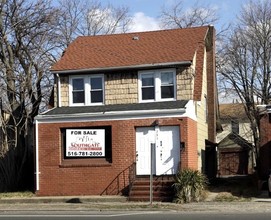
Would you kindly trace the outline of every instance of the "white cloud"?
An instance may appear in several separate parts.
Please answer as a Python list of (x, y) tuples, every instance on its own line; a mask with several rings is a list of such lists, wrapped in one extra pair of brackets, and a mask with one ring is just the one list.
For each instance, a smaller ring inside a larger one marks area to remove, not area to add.
[(158, 20), (152, 17), (150, 17), (146, 15), (142, 12), (138, 12), (133, 15), (133, 21), (129, 29), (130, 29), (130, 32), (134, 32), (149, 31), (162, 29), (159, 27), (159, 23)]

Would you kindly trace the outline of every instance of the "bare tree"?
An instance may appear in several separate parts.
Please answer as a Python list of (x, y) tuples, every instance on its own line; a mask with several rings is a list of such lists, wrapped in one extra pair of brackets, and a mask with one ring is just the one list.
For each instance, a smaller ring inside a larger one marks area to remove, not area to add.
[(165, 28), (184, 28), (196, 26), (212, 25), (218, 21), (217, 10), (209, 5), (206, 5), (200, 4), (198, 0), (191, 8), (187, 9), (185, 9), (183, 1), (178, 1), (173, 5), (169, 7), (163, 7), (160, 17), (162, 23), (162, 27)]
[(269, 0), (265, 0), (261, 1), (250, 1), (249, 4), (244, 6), (241, 11), (238, 23), (234, 28), (228, 40), (223, 45), (224, 50), (220, 57), (219, 73), (219, 81), (224, 81), (224, 91), (227, 92), (229, 91), (234, 93), (244, 104), (246, 112), (250, 122), (254, 140), (256, 157), (258, 158), (258, 153), (260, 137), (259, 128), (260, 119), (257, 104), (268, 104), (270, 100), (271, 88), (270, 70), (271, 66), (271, 13), (270, 15), (271, 5)]
[(55, 47), (54, 46), (56, 20), (58, 11), (50, 6), (50, 0), (40, 0), (33, 2), (26, 0), (0, 0), (0, 61), (1, 105), (1, 127), (3, 135), (0, 166), (0, 190), (13, 190), (19, 187), (25, 188), (27, 181), (33, 181), (25, 176), (26, 169), (33, 169), (32, 159), (33, 137), (33, 119), (38, 114), (41, 104), (51, 87), (52, 78), (49, 73), (48, 69), (53, 60), (51, 53)]
[[(163, 7), (160, 14), (161, 28), (185, 28), (199, 26), (216, 25), (219, 20), (218, 12), (218, 8), (212, 7), (211, 5), (203, 3), (202, 1), (196, 1), (194, 5), (190, 8), (186, 8), (184, 2), (180, 0), (174, 3), (176, 4)], [(228, 31), (231, 25), (230, 23), (221, 25), (220, 30), (216, 30), (216, 50), (217, 56), (221, 49), (221, 44), (227, 36)]]
[(15, 190), (29, 188), (29, 184), (33, 183), (34, 166), (33, 159), (33, 124), (34, 118), (48, 102), (52, 90), (53, 78), (49, 71), (50, 67), (59, 56), (59, 52), (64, 49), (79, 35), (86, 35), (109, 34), (117, 32), (125, 32), (129, 22), (128, 9), (125, 7), (115, 8), (110, 5), (105, 7), (98, 1), (94, 2), (74, 0), (63, 0), (60, 7), (51, 4), (51, 0), (39, 0), (35, 1), (23, 0), (0, 0), (0, 76), (1, 108), (0, 121), (1, 133), (0, 164), (0, 190)]
[(64, 50), (77, 36), (81, 36), (98, 35), (104, 34), (123, 33), (128, 31), (129, 24), (131, 23), (131, 18), (128, 13), (129, 11), (128, 7), (123, 6), (121, 7), (114, 7), (109, 4), (105, 6), (98, 0), (94, 1), (78, 0), (59, 0), (60, 9), (62, 13), (61, 18), (59, 25), (59, 42)]

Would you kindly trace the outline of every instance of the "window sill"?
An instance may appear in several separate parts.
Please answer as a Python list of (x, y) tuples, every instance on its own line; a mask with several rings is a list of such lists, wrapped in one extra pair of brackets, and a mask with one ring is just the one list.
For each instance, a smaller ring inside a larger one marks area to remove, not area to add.
[(65, 168), (82, 167), (109, 167), (113, 164), (103, 159), (85, 160), (75, 159), (77, 160), (70, 160), (66, 159), (68, 160), (62, 160), (62, 163), (58, 166), (61, 168)]
[(74, 104), (69, 104), (68, 108), (69, 107), (79, 107), (94, 106), (104, 106), (105, 105), (103, 101), (102, 103), (90, 103), (84, 104), (86, 103)]
[(168, 99), (164, 99), (150, 100), (139, 100), (139, 103), (146, 103), (161, 102), (166, 102), (173, 101), (177, 101), (177, 99), (175, 98), (172, 98)]
[(113, 164), (108, 163), (100, 164), (79, 164), (73, 163), (75, 164), (62, 164), (58, 166), (61, 168), (68, 168), (83, 167), (109, 167)]

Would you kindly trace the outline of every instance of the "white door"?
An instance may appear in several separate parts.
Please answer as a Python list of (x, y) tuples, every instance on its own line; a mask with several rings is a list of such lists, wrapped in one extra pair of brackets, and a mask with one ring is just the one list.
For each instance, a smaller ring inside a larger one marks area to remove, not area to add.
[(137, 175), (150, 175), (150, 149), (151, 143), (155, 143), (155, 131), (154, 127), (142, 127), (136, 129), (136, 167)]
[(136, 154), (137, 156), (136, 161), (136, 165), (137, 175), (150, 175), (150, 153), (151, 143), (155, 143), (155, 158), (153, 158), (154, 168), (154, 174), (159, 175), (171, 175), (177, 173), (180, 159), (180, 147), (179, 126), (164, 126), (158, 127), (147, 127), (137, 128), (136, 133)]
[(179, 165), (180, 157), (180, 141), (179, 134), (180, 134), (178, 126), (163, 126), (159, 127), (158, 139), (158, 143), (156, 143), (156, 175), (172, 175), (177, 173)]

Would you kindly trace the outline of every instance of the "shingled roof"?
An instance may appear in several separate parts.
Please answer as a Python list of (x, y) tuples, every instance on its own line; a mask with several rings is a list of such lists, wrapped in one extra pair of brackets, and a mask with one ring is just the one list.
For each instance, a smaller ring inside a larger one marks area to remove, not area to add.
[(247, 116), (245, 111), (244, 104), (240, 103), (229, 103), (225, 104), (221, 104), (219, 105), (220, 113), (220, 119), (224, 120), (239, 119), (247, 119)]
[(73, 42), (69, 46), (66, 50), (63, 56), (51, 69), (53, 72), (62, 71), (85, 70), (134, 66), (141, 65), (156, 65), (164, 63), (168, 63), (187, 62), (192, 61), (199, 44), (200, 43), (204, 42), (209, 26), (200, 27), (166, 30), (143, 32), (119, 34), (92, 36), (85, 36), (79, 37)]

